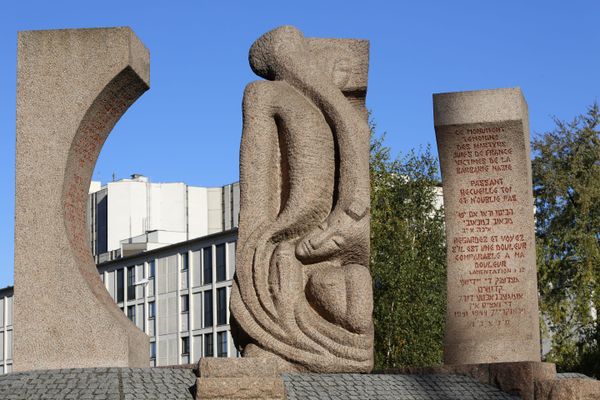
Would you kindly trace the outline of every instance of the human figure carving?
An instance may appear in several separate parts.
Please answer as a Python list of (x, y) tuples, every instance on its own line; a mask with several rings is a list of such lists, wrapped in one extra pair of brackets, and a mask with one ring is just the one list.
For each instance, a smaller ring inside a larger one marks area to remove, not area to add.
[(231, 298), (232, 321), (236, 343), (247, 357), (275, 357), (283, 369), (329, 372), (370, 371), (373, 361), (372, 293), (369, 269), (369, 130), (364, 106), (368, 63), (368, 42), (355, 40), (309, 39), (293, 26), (283, 26), (263, 35), (251, 47), (249, 59), (253, 71), (267, 80), (250, 83), (245, 90), (243, 105), (244, 122), (240, 158), (241, 203), (236, 276)]

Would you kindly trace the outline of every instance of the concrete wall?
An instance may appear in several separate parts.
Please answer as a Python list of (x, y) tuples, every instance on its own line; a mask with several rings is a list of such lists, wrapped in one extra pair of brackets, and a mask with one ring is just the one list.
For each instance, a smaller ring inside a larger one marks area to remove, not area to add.
[(188, 219), (191, 223), (188, 225), (189, 233), (189, 239), (200, 237), (208, 234), (208, 199), (207, 195), (208, 189), (201, 187), (197, 187), (187, 186), (188, 196)]
[[(188, 240), (231, 229), (237, 226), (239, 211), (239, 183), (214, 188), (194, 187), (179, 183), (150, 183), (146, 177), (139, 176), (108, 183), (99, 190), (91, 193), (88, 206), (88, 221), (91, 245), (94, 255), (120, 251), (122, 242), (126, 239), (138, 237), (150, 231), (167, 231), (183, 234), (175, 236)], [(90, 191), (98, 188), (98, 183), (93, 181)], [(96, 260), (102, 262), (107, 257)]]

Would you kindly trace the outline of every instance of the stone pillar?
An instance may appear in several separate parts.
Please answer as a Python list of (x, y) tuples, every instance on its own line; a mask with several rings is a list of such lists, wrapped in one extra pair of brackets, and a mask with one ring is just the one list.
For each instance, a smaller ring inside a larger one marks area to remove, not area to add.
[(119, 367), (141, 367), (149, 365), (149, 338), (126, 318), (104, 288), (91, 255), (86, 219), (88, 190), (93, 170), (103, 143), (115, 124), (131, 104), (149, 88), (149, 52), (129, 28), (21, 31), (18, 38), (16, 180), (14, 339), (14, 370), (112, 366)]
[(447, 294), (448, 298), (445, 339), (445, 364), (465, 364), (528, 361), (540, 361), (539, 314), (538, 308), (534, 224), (529, 131), (527, 105), (519, 88), (436, 94), (433, 97), (435, 126), (443, 183), (447, 246)]

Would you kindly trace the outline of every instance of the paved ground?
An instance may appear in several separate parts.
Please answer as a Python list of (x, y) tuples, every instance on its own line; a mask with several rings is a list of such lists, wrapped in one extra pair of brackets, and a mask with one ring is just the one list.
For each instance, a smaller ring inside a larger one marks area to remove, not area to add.
[[(38, 371), (0, 375), (0, 400), (54, 400), (73, 399), (136, 400), (193, 399), (192, 388), (195, 383), (195, 376), (191, 369), (173, 368), (132, 369), (126, 368), (98, 368), (94, 369), (69, 369), (45, 371)], [(457, 400), (484, 399), (499, 400), (518, 399), (491, 386), (478, 383), (473, 378), (453, 375), (319, 374), (291, 374), (283, 376), (289, 400), (352, 400), (356, 399), (407, 400)], [(562, 378), (585, 377), (579, 374), (558, 374)]]
[(557, 378), (560, 379), (571, 379), (575, 378), (586, 379), (593, 379), (586, 375), (579, 373), (572, 372), (568, 372), (566, 373), (557, 373)]
[(193, 399), (190, 388), (195, 382), (195, 376), (190, 369), (170, 368), (135, 369), (123, 368), (97, 368), (93, 369), (70, 369), (43, 371), (36, 371), (24, 373), (14, 373), (0, 376), (0, 399), (7, 400), (52, 400), (73, 399), (134, 400)]
[(493, 386), (482, 384), (469, 377), (454, 375), (396, 375), (372, 374), (368, 375), (354, 374), (292, 374), (283, 376), (288, 393), (288, 400), (354, 400), (373, 399), (390, 400), (394, 399), (427, 400), (480, 400), (487, 399), (494, 400), (515, 399), (519, 398), (500, 391)]

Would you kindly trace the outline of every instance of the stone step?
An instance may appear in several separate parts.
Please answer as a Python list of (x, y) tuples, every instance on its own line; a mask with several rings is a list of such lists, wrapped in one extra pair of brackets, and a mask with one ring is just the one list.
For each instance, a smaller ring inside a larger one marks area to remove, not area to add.
[(219, 377), (214, 377), (210, 378), (202, 377), (197, 379), (196, 386), (197, 391), (196, 400), (237, 399), (260, 399), (283, 400), (286, 398), (283, 380), (279, 377), (266, 377), (239, 377), (235, 378)]
[(199, 376), (203, 378), (224, 377), (279, 377), (280, 375), (275, 361), (267, 358), (201, 358), (198, 365)]
[(215, 400), (220, 399), (286, 399), (285, 386), (275, 360), (267, 358), (202, 358), (198, 364), (198, 378), (196, 382), (196, 400), (205, 399)]

